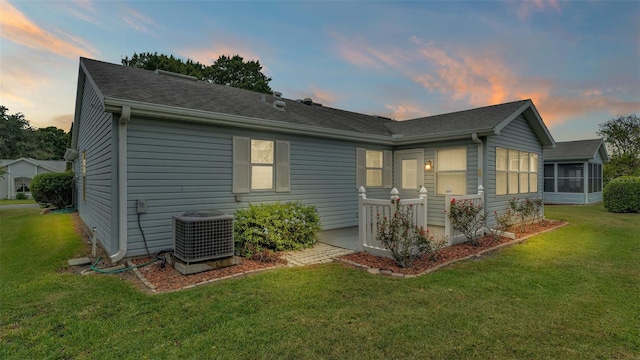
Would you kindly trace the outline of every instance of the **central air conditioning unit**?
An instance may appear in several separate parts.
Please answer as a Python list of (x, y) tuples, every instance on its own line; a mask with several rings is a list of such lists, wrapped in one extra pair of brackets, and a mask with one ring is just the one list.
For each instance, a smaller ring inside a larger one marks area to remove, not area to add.
[(173, 235), (174, 255), (179, 259), (187, 263), (230, 257), (234, 256), (233, 221), (233, 216), (214, 210), (207, 211), (195, 211), (187, 212), (181, 215), (173, 216)]

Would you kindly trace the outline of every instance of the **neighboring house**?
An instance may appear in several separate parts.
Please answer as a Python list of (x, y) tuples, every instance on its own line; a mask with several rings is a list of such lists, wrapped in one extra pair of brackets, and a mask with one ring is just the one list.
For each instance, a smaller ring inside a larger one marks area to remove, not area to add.
[[(95, 229), (97, 238), (114, 261), (146, 253), (144, 239), (152, 253), (172, 246), (172, 216), (191, 210), (217, 209), (230, 213), (251, 203), (283, 201), (299, 201), (317, 206), (324, 230), (352, 229), (358, 225), (358, 188), (365, 185), (368, 198), (388, 198), (391, 187), (398, 187), (403, 198), (415, 198), (421, 184), (428, 189), (429, 226), (444, 226), (444, 193), (450, 188), (453, 194), (475, 194), (479, 185), (483, 185), (487, 213), (507, 211), (510, 198), (542, 197), (543, 148), (556, 146), (554, 141), (532, 102), (527, 100), (405, 121), (399, 121), (326, 107), (307, 99), (295, 100), (204, 82), (191, 77), (159, 71), (155, 72), (82, 58), (80, 62), (72, 145), (64, 157), (73, 162), (77, 180), (77, 209), (86, 225)], [(146, 211), (138, 217), (137, 201), (145, 201)], [(144, 238), (138, 226), (138, 219), (144, 232)]]
[(0, 180), (0, 199), (14, 199), (18, 193), (23, 193), (30, 198), (31, 196), (30, 189), (31, 181), (35, 175), (52, 172), (61, 172), (65, 171), (66, 167), (65, 161), (36, 160), (29, 158), (21, 158), (13, 160), (0, 160), (0, 164), (4, 167), (6, 173)]
[(544, 149), (544, 200), (546, 204), (590, 204), (602, 201), (603, 179), (603, 163), (610, 161), (603, 139), (592, 139), (566, 142), (558, 142), (556, 149)]

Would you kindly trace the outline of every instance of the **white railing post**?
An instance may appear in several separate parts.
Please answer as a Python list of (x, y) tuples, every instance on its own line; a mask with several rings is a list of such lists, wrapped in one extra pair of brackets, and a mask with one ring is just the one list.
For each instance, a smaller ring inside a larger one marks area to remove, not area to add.
[(395, 200), (399, 199), (399, 191), (395, 187), (391, 190), (390, 195), (390, 200)]
[(359, 227), (358, 231), (359, 235), (359, 250), (363, 251), (367, 235), (366, 234), (366, 230), (368, 226), (367, 212), (366, 205), (363, 203), (366, 199), (366, 190), (363, 185), (358, 189), (359, 197), (359, 207), (358, 205), (359, 211)]
[(419, 191), (419, 199), (422, 200), (421, 206), (420, 206), (422, 213), (420, 214), (419, 215), (422, 223), (417, 225), (424, 227), (426, 230), (427, 228), (427, 217), (428, 213), (427, 208), (427, 201), (428, 193), (427, 189), (423, 186), (422, 185)]

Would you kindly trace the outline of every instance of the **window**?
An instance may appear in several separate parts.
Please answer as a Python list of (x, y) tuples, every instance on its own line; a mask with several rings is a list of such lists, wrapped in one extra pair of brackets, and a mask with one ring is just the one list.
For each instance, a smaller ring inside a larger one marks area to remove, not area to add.
[(232, 154), (233, 159), (232, 182), (232, 192), (236, 194), (247, 193), (254, 191), (263, 191), (274, 190), (277, 192), (286, 192), (290, 191), (290, 187), (289, 142), (258, 139), (253, 139), (242, 137), (233, 137)]
[(450, 188), (453, 195), (466, 195), (466, 184), (467, 174), (466, 176), (467, 163), (466, 148), (456, 148), (454, 149), (443, 149), (437, 150), (436, 159), (436, 194), (446, 194), (448, 188)]
[(558, 168), (557, 181), (558, 192), (578, 193), (582, 193), (584, 191), (583, 187), (584, 179), (584, 167), (582, 163), (573, 163), (569, 164), (558, 164)]
[(524, 193), (538, 192), (538, 167), (539, 165), (538, 154), (511, 149), (507, 149), (496, 147), (496, 195), (500, 195)]
[(29, 178), (24, 177), (14, 178), (15, 191), (18, 193), (23, 193), (30, 192), (30, 183), (31, 179)]
[(356, 151), (356, 183), (358, 190), (361, 186), (368, 187), (375, 187), (392, 188), (392, 159), (393, 155), (392, 151), (357, 148)]
[(87, 166), (86, 155), (86, 151), (83, 151), (82, 154), (82, 200), (86, 202), (86, 184)]
[(589, 193), (600, 192), (602, 191), (602, 165), (598, 164), (590, 163), (589, 166)]
[(383, 158), (383, 151), (366, 150), (366, 187), (382, 187)]
[(545, 164), (544, 167), (544, 192), (555, 192), (555, 165), (553, 164)]
[(274, 161), (274, 141), (259, 140), (251, 139), (251, 190), (269, 190), (273, 189)]

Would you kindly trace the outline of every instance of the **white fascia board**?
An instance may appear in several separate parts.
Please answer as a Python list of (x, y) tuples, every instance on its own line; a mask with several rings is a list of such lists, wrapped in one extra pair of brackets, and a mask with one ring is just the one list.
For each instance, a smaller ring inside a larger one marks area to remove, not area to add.
[(397, 143), (390, 136), (365, 134), (347, 131), (280, 122), (276, 121), (235, 115), (161, 105), (106, 97), (104, 101), (106, 111), (119, 113), (123, 106), (130, 106), (132, 115), (168, 119), (179, 121), (195, 122), (268, 131), (280, 131), (292, 134), (315, 136), (344, 140), (357, 140), (370, 143), (386, 145), (393, 145)]

